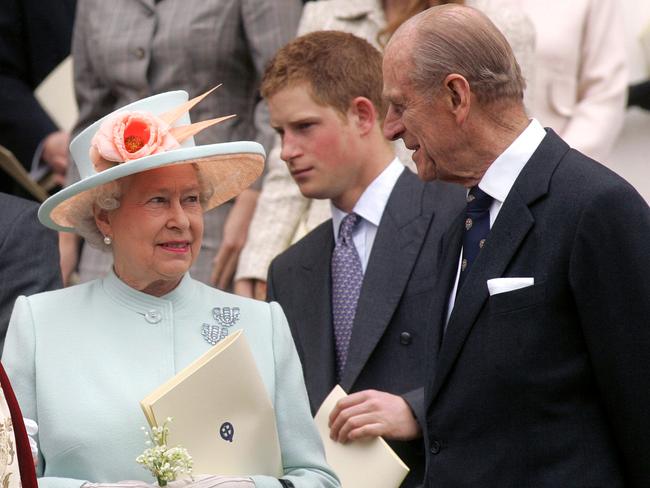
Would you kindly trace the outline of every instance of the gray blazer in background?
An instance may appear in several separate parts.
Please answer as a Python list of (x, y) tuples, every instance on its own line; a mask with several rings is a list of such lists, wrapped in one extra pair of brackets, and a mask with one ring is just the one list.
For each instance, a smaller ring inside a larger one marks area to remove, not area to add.
[[(423, 183), (407, 169), (401, 175), (392, 192), (379, 225), (366, 270), (355, 317), (347, 362), (340, 384), (349, 393), (369, 389), (374, 389), (400, 395), (406, 400), (419, 418), (423, 418), (423, 398), (425, 342), (426, 330), (431, 322), (428, 312), (435, 282), (440, 238), (465, 203), (465, 193), (461, 187), (444, 183)], [(331, 254), (335, 243), (331, 218), (318, 227), (275, 259), (271, 264), (268, 280), (268, 298), (279, 302), (287, 316), (302, 364), (313, 414), (336, 383), (335, 372), (335, 352), (331, 306)], [(414, 487), (422, 482), (425, 460), (423, 442), (419, 439), (411, 442), (389, 442), (411, 470), (402, 487)]]
[(0, 353), (2, 350), (9, 321), (16, 298), (20, 295), (29, 295), (62, 287), (59, 263), (58, 240), (57, 233), (41, 225), (37, 218), (38, 205), (33, 202), (9, 195), (0, 192)]

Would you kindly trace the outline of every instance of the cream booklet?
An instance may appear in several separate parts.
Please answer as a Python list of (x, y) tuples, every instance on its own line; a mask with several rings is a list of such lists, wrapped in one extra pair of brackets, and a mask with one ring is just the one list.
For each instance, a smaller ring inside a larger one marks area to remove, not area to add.
[(338, 400), (346, 396), (345, 391), (337, 384), (323, 402), (316, 415), (315, 420), (324, 445), (327, 460), (340, 479), (342, 488), (357, 488), (362, 487), (385, 488), (398, 488), (409, 472), (409, 468), (388, 445), (381, 437), (366, 441), (357, 441), (346, 444), (341, 444), (330, 439), (328, 423), (329, 415)]
[(198, 474), (241, 475), (267, 475), (277, 477), (282, 475), (281, 455), (273, 407), (258, 371), (251, 350), (242, 331), (237, 331), (221, 341), (141, 401), (141, 406), (150, 425), (155, 426), (162, 424), (167, 417), (172, 417), (168, 445), (185, 447), (194, 460), (193, 473)]

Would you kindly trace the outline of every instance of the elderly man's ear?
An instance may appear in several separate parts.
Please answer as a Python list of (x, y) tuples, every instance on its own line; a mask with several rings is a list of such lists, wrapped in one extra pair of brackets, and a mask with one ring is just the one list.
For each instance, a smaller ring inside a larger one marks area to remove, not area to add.
[(471, 91), (468, 81), (462, 75), (456, 74), (448, 74), (443, 83), (443, 94), (446, 98), (447, 105), (449, 109), (454, 116), (458, 125), (462, 125), (468, 117), (471, 104)]
[(374, 128), (377, 122), (378, 116), (377, 110), (372, 102), (366, 97), (359, 96), (353, 99), (348, 110), (348, 119), (353, 122), (361, 135), (366, 135)]

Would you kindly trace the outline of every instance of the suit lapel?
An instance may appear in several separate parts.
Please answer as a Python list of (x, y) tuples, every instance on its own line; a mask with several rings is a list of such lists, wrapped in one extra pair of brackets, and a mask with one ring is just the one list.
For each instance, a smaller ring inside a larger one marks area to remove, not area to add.
[(423, 188), (414, 175), (405, 170), (398, 180), (388, 201), (376, 234), (357, 306), (346, 366), (341, 382), (342, 387), (347, 391), (351, 389), (385, 331), (400, 301), (423, 243), (433, 216), (433, 208), (424, 209), (422, 205), (422, 194)]
[[(442, 337), (442, 330), (444, 326), (449, 298), (457, 272), (459, 255), (462, 244), (462, 240), (465, 217), (464, 207), (453, 221), (449, 229), (443, 236), (441, 242), (442, 251), (438, 262), (436, 282), (428, 316), (432, 317), (432, 324), (438, 324), (427, 329), (426, 362), (426, 371), (430, 372), (427, 379), (429, 386), (433, 383), (436, 373)], [(427, 391), (431, 391), (430, 387)]]
[(485, 246), (474, 263), (461, 290), (457, 293), (454, 307), (447, 325), (441, 347), (432, 388), (429, 399), (433, 400), (442, 386), (462, 348), (462, 347), (489, 295), (486, 283), (488, 279), (501, 277), (534, 224), (534, 218), (528, 206), (547, 193), (552, 173), (562, 157), (569, 149), (551, 130), (549, 132), (520, 174), (507, 197), (491, 230)]
[(300, 299), (301, 315), (308, 324), (307, 332), (302, 334), (298, 331), (301, 347), (306, 357), (310, 358), (308, 364), (315, 364), (315, 368), (305, 369), (306, 384), (310, 386), (309, 396), (312, 405), (319, 406), (336, 383), (335, 374), (335, 358), (331, 308), (331, 273), (330, 269), (331, 257), (334, 242), (331, 220), (328, 220), (313, 232), (319, 234), (315, 240), (322, 245), (306, 247), (310, 251), (298, 262), (296, 271), (297, 277), (295, 283), (299, 284), (301, 291), (298, 295)]

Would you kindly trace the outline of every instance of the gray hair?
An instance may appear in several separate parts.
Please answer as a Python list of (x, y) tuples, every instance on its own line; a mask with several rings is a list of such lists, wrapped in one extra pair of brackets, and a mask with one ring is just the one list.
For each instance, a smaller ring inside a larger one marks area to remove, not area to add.
[[(104, 236), (96, 224), (94, 213), (95, 208), (102, 210), (109, 211), (116, 210), (120, 205), (120, 201), (123, 195), (123, 188), (125, 179), (130, 177), (126, 176), (117, 180), (110, 182), (89, 190), (90, 194), (90, 198), (81, 205), (72, 206), (69, 210), (70, 217), (76, 220), (75, 231), (91, 246), (106, 252), (111, 252), (111, 246), (104, 243)], [(214, 193), (214, 188), (211, 182), (207, 181), (202, 175), (195, 163), (191, 165), (196, 169), (198, 182), (200, 187), (200, 203), (204, 209)]]
[(513, 100), (523, 100), (523, 94), (526, 84), (511, 47), (506, 39), (496, 26), (483, 14), (474, 8), (449, 4), (431, 8), (412, 18), (403, 27), (414, 29), (414, 38), (411, 59), (413, 66), (411, 78), (415, 88), (423, 92), (437, 91), (446, 76), (453, 73), (461, 74), (468, 82), (472, 91), (481, 103), (489, 103), (508, 99)]

